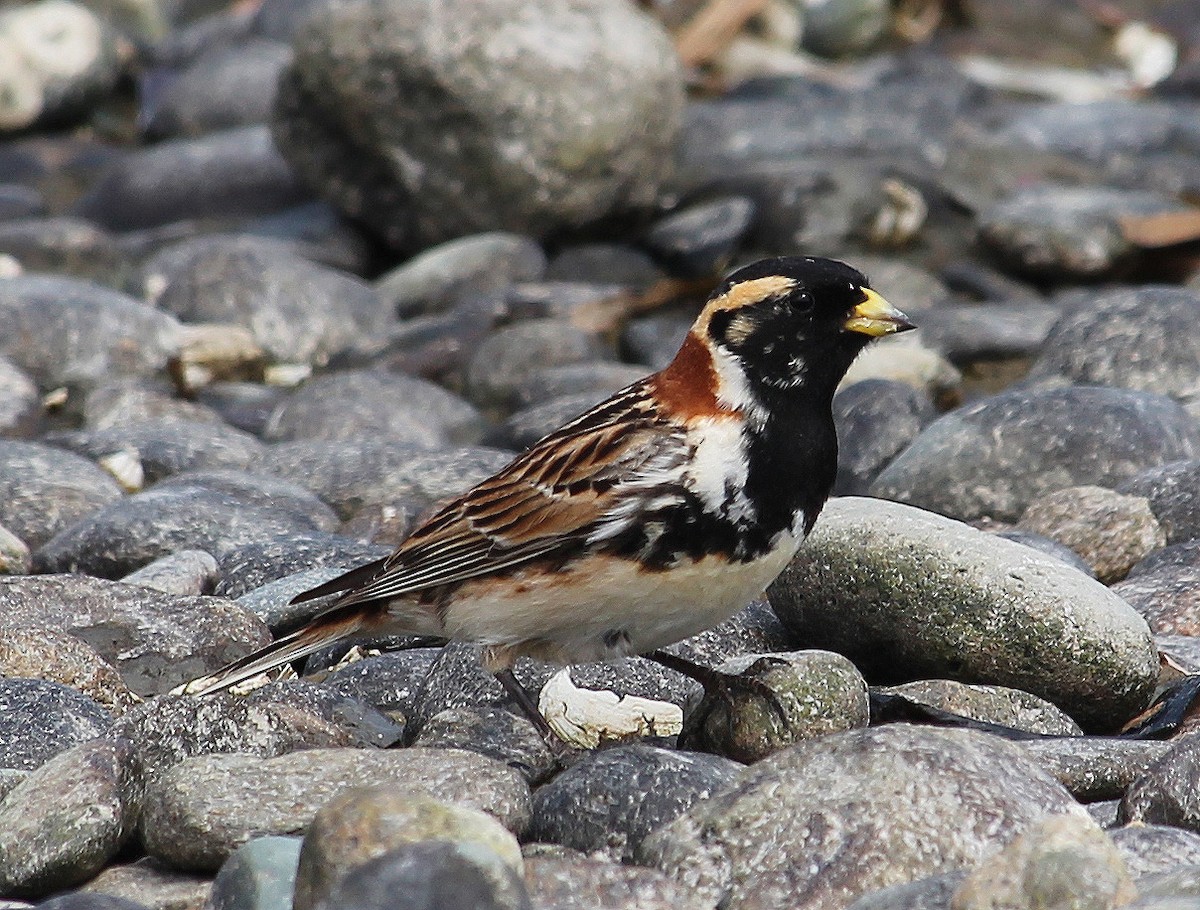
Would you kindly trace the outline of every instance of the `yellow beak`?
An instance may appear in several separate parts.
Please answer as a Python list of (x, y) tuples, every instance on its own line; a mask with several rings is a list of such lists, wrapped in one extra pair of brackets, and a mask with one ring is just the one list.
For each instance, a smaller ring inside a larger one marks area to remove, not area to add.
[(851, 311), (851, 315), (844, 324), (845, 330), (862, 333), (874, 338), (917, 328), (904, 313), (894, 307), (872, 289), (862, 289), (866, 298)]

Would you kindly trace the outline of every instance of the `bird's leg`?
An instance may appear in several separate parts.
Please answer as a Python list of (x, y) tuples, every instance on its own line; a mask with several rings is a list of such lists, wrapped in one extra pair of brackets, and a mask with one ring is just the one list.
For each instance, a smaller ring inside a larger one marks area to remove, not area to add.
[(787, 713), (776, 692), (761, 680), (751, 676), (726, 673), (697, 664), (663, 650), (655, 650), (641, 656), (695, 680), (703, 687), (706, 695), (711, 694), (722, 699), (727, 705), (729, 718), (732, 722), (734, 704), (731, 692), (738, 689), (752, 693), (765, 701), (785, 729), (789, 721)]
[(494, 676), (517, 703), (529, 720), (533, 723), (556, 758), (561, 760), (572, 748), (554, 731), (541, 713), (531, 694), (516, 678), (511, 668), (494, 671)]

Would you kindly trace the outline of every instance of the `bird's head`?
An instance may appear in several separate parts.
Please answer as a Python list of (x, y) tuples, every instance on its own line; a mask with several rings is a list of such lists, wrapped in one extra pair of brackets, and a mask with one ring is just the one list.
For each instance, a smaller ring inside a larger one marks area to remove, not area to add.
[(717, 396), (726, 406), (746, 408), (748, 394), (754, 401), (776, 393), (793, 393), (805, 389), (819, 396), (831, 395), (857, 354), (874, 338), (915, 328), (906, 316), (870, 288), (867, 278), (857, 270), (836, 260), (805, 257), (781, 257), (761, 260), (735, 271), (714, 291), (691, 330), (685, 348), (701, 345), (711, 358), (718, 382)]

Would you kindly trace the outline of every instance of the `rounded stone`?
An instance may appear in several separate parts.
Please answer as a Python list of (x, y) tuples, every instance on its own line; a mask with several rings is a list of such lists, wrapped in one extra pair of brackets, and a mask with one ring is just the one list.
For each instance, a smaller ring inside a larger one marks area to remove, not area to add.
[(1027, 692), (1002, 686), (969, 685), (950, 680), (920, 680), (881, 690), (887, 693), (897, 694), (920, 703), (977, 720), (1055, 737), (1076, 737), (1082, 733), (1078, 725), (1054, 705)]
[(1126, 603), (1102, 585), (1054, 558), (937, 515), (895, 503), (851, 497), (831, 501), (793, 562), (769, 589), (769, 599), (786, 626), (803, 642), (844, 653), (871, 679), (954, 677), (964, 682), (1011, 686), (1041, 696), (1063, 709), (1086, 729), (1114, 730), (1146, 706), (1158, 675), (1157, 654), (1144, 621)]
[(1166, 532), (1167, 543), (1174, 544), (1200, 538), (1200, 458), (1171, 463), (1147, 469), (1131, 478), (1118, 488), (1121, 493), (1147, 498), (1152, 512)]
[(38, 679), (2, 678), (0, 685), (0, 767), (28, 771), (36, 769), (57, 754), (102, 734), (112, 724), (112, 717), (97, 702), (64, 684)]
[(259, 837), (249, 841), (232, 854), (222, 866), (212, 884), (212, 891), (205, 905), (215, 910), (292, 910), (292, 896), (302, 839), (295, 837)]
[(1135, 822), (1173, 826), (1200, 833), (1200, 793), (1195, 784), (1200, 772), (1200, 736), (1185, 736), (1169, 751), (1145, 770), (1127, 789), (1121, 803), (1119, 819), (1122, 823)]

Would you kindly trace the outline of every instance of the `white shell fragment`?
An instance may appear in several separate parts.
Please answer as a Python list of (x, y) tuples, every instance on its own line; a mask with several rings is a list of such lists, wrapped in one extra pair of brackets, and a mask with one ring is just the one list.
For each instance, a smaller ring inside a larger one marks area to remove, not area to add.
[(683, 712), (679, 705), (630, 695), (620, 696), (611, 691), (596, 691), (575, 686), (566, 667), (550, 678), (541, 691), (538, 708), (555, 733), (571, 744), (588, 749), (596, 748), (602, 742), (647, 735), (676, 736), (682, 730)]

